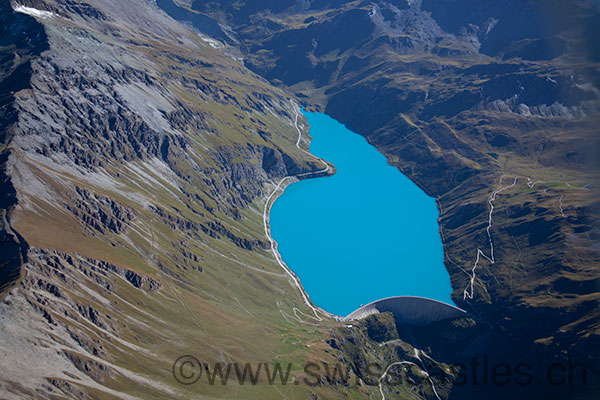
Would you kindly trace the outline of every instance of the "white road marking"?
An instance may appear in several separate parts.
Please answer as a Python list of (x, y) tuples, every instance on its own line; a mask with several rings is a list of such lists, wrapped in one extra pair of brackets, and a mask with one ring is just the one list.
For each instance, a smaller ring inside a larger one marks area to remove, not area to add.
[[(519, 177), (515, 177), (513, 182), (511, 185), (503, 187), (502, 186), (493, 193), (488, 201), (490, 208), (488, 219), (488, 225), (486, 229), (487, 234), (490, 247), (490, 256), (488, 256), (480, 249), (477, 250), (477, 257), (471, 272), (471, 277), (469, 285), (464, 290), (463, 295), (463, 299), (470, 298), (468, 299), (473, 299), (474, 293), (474, 284), (476, 277), (476, 270), (482, 256), (492, 264), (495, 264), (494, 248), (491, 233), (492, 223), (492, 219), (494, 208), (493, 202), (495, 201), (498, 194), (506, 190), (515, 186)], [(528, 177), (528, 187), (533, 187), (537, 182), (534, 183), (530, 186), (529, 184), (531, 181)], [(500, 179), (500, 185), (502, 181), (502, 176)]]
[[(383, 391), (383, 381), (391, 368), (397, 365), (412, 365), (421, 368), (418, 364), (408, 361), (402, 361), (398, 362), (394, 362), (388, 366), (383, 374), (379, 379), (379, 390), (382, 397), (382, 400), (386, 399), (385, 395)], [(426, 371), (423, 371), (426, 375), (432, 386), (433, 391), (438, 400), (441, 400), (437, 392), (434, 382)]]
[(528, 183), (527, 181), (527, 186), (530, 188), (534, 188), (535, 185), (541, 183), (543, 183), (543, 181), (535, 181), (535, 182), (530, 179), (532, 178), (527, 177)]
[[(285, 177), (279, 181), (275, 188), (268, 197), (265, 204), (263, 215), (263, 219), (265, 234), (271, 245), (271, 250), (277, 262), (291, 279), (294, 285), (300, 292), (305, 303), (314, 313), (314, 317), (310, 316), (309, 317), (318, 321), (323, 321), (319, 315), (322, 311), (312, 305), (307, 294), (300, 283), (298, 278), (285, 263), (277, 249), (277, 242), (272, 238), (269, 223), (269, 214), (272, 206), (277, 197), (276, 195), (282, 187), (285, 189), (285, 182), (293, 183), (295, 179), (306, 176), (315, 175), (332, 171), (331, 167), (322, 159), (301, 148), (300, 144), (302, 137), (302, 132), (298, 126), (299, 111), (297, 105), (292, 103), (295, 115), (294, 126), (298, 133), (298, 138), (296, 143), (296, 147), (303, 152), (316, 159), (326, 167), (321, 170)], [(301, 322), (305, 322), (298, 317), (297, 310), (294, 308), (294, 314)]]

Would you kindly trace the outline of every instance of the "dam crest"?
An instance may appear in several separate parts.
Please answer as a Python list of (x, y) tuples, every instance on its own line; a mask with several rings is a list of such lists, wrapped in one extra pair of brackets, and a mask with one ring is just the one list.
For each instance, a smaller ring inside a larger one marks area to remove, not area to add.
[(456, 319), (471, 316), (466, 311), (454, 306), (440, 301), (422, 297), (410, 296), (397, 296), (381, 299), (373, 302), (366, 305), (362, 306), (348, 315), (344, 320), (355, 320), (362, 319), (370, 315), (379, 313), (388, 312), (392, 313), (397, 323), (401, 325), (424, 326), (440, 321)]

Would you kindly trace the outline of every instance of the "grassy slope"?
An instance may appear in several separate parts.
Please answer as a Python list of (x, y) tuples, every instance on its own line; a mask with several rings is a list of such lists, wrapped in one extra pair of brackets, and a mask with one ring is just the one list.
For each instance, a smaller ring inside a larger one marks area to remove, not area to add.
[[(0, 394), (7, 398), (73, 396), (80, 398), (306, 398), (313, 394), (323, 398), (363, 398), (378, 392), (378, 388), (322, 381), (318, 386), (266, 384), (264, 375), (258, 386), (208, 385), (205, 378), (193, 386), (179, 385), (172, 376), (172, 363), (181, 355), (190, 354), (205, 362), (293, 363), (293, 377), (301, 377), (304, 362), (337, 362), (350, 354), (384, 364), (394, 361), (394, 348), (377, 354), (367, 351), (373, 344), (361, 327), (343, 333), (351, 337), (344, 352), (331, 347), (327, 342), (341, 324), (327, 319), (315, 324), (300, 294), (269, 253), (261, 219), (264, 202), (274, 183), (290, 172), (314, 170), (318, 165), (295, 147), (297, 136), (291, 99), (248, 70), (222, 50), (215, 49), (144, 2), (124, 2), (105, 0), (77, 6), (63, 1), (32, 1), (26, 5), (55, 13), (52, 18), (40, 19), (48, 36), (49, 50), (33, 58), (30, 86), (15, 93), (14, 105), (19, 113), (6, 144), (11, 156), (5, 166), (16, 190), (19, 203), (10, 215), (11, 225), (30, 247), (21, 278), (0, 304), (2, 351)], [(35, 24), (31, 17), (4, 11), (6, 18)], [(428, 397), (433, 396), (429, 382), (422, 382), (420, 390)], [(277, 166), (263, 169), (264, 160)]]

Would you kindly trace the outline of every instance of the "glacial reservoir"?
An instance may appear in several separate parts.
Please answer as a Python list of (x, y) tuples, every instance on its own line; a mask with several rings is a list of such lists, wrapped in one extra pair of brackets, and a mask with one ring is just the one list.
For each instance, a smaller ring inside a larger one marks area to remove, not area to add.
[(361, 136), (348, 130), (345, 126), (324, 114), (305, 112), (313, 139), (310, 146), (312, 153), (334, 164), (338, 172), (332, 177), (309, 179), (290, 185), (274, 204), (270, 215), (271, 233), (286, 264), (297, 274), (311, 299), (318, 306), (336, 315), (347, 315), (362, 305), (387, 297), (408, 295), (426, 297), (453, 304), (450, 298), (451, 289), (449, 277), (443, 263), (443, 250), (437, 221), (438, 213), (435, 200), (428, 196), (397, 169), (387, 164), (387, 159)]

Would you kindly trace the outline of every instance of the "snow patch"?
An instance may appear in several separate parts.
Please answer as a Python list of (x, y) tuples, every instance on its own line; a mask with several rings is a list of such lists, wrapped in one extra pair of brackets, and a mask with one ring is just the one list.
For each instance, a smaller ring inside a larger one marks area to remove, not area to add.
[(20, 5), (17, 4), (15, 8), (14, 9), (15, 12), (17, 12), (44, 19), (48, 19), (53, 17), (56, 15), (53, 13), (48, 11), (40, 10), (33, 8)]
[(208, 44), (210, 46), (215, 49), (220, 50), (224, 48), (225, 46), (220, 42), (216, 40), (201, 34), (198, 34), (199, 38)]

